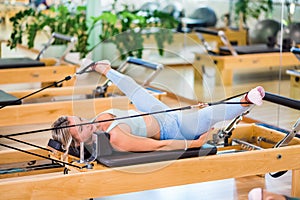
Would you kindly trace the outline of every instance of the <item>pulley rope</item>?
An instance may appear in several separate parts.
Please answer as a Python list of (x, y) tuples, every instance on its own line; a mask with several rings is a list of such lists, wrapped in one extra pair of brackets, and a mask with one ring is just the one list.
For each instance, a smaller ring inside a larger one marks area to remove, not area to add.
[[(131, 118), (141, 117), (143, 116), (152, 115), (177, 111), (191, 109), (199, 107), (202, 108), (200, 107), (212, 106), (220, 104), (253, 104), (249, 102), (225, 102), (231, 99), (235, 98), (242, 95), (246, 94), (247, 93), (242, 93), (225, 99), (224, 100), (208, 103), (199, 103), (195, 105), (188, 106), (165, 110), (152, 112), (148, 113), (144, 113), (135, 115), (120, 117), (109, 119), (102, 120), (98, 121), (87, 122), (78, 124), (71, 125), (58, 127), (54, 127), (43, 129), (34, 130), (30, 131), (21, 132), (12, 134), (7, 134), (6, 136), (10, 137), (15, 136), (30, 134), (55, 130), (59, 129), (68, 128), (79, 126), (87, 125), (92, 124), (106, 122), (110, 121), (121, 120)], [(3, 135), (0, 135), (1, 136), (3, 137)]]

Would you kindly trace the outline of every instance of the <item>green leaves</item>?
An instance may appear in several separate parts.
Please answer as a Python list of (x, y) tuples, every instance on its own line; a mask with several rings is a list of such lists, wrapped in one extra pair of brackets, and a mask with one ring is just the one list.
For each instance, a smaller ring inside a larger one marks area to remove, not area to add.
[[(173, 40), (173, 29), (178, 26), (178, 22), (169, 14), (158, 11), (152, 12), (145, 12), (141, 14), (137, 11), (129, 11), (127, 6), (125, 9), (119, 12), (103, 12), (100, 16), (96, 17), (92, 17), (92, 26), (91, 30), (96, 27), (102, 25), (102, 31), (99, 37), (102, 42), (113, 42), (117, 47), (119, 51), (121, 58), (125, 58), (128, 56), (135, 56), (141, 59), (144, 48), (144, 37), (148, 37), (152, 34), (154, 35), (158, 49), (160, 55), (163, 55), (164, 42), (171, 43)], [(158, 27), (159, 29), (154, 32), (149, 32), (150, 27)]]
[(118, 19), (116, 15), (110, 12), (103, 12), (100, 16), (96, 17), (92, 17), (92, 18), (94, 21), (94, 23), (96, 23), (100, 20), (102, 20), (102, 23), (106, 23), (109, 24), (114, 25), (116, 24)]
[[(36, 15), (35, 10), (34, 11), (31, 7), (30, 9), (18, 12), (15, 16), (10, 18), (11, 23), (12, 21), (13, 29), (10, 39), (8, 43), (8, 47), (9, 45), (12, 50), (14, 48), (18, 45), (16, 44), (22, 43), (22, 39), (25, 29), (29, 27), (29, 23), (32, 24), (35, 24), (29, 21), (31, 17)], [(33, 28), (30, 28), (29, 32), (32, 36), (32, 31), (34, 31), (34, 27), (32, 27)], [(24, 19), (29, 20), (27, 25), (26, 23), (24, 27), (23, 21), (26, 20)], [(32, 43), (34, 43), (31, 41), (27, 43), (32, 46), (28, 48), (32, 48), (33, 47)], [(32, 25), (34, 26), (36, 25)]]
[[(159, 11), (139, 13), (139, 11), (129, 11), (127, 5), (121, 12), (102, 12), (99, 16), (88, 19), (86, 17), (86, 6), (78, 6), (75, 11), (70, 11), (67, 6), (62, 4), (56, 7), (51, 7), (47, 13), (37, 11), (31, 8), (17, 13), (15, 16), (10, 19), (13, 25), (13, 30), (8, 45), (11, 48), (15, 48), (19, 44), (23, 44), (23, 38), (27, 37), (27, 44), (28, 48), (34, 47), (34, 42), (38, 32), (46, 33), (50, 37), (53, 32), (54, 32), (77, 37), (78, 41), (75, 45), (75, 51), (80, 52), (82, 57), (95, 48), (88, 49), (88, 38), (94, 28), (102, 28), (99, 37), (102, 42), (111, 42), (115, 43), (122, 57), (133, 56), (141, 58), (144, 48), (144, 37), (151, 35), (154, 35), (160, 55), (163, 55), (164, 44), (173, 42), (173, 30), (178, 24), (178, 23), (171, 14)], [(53, 44), (63, 44), (67, 42), (56, 39)], [(157, 31), (152, 32), (148, 30), (152, 27), (158, 27)], [(87, 20), (92, 20), (90, 28), (86, 24)]]
[[(68, 35), (73, 37), (77, 37), (78, 41), (75, 45), (74, 51), (80, 52), (82, 58), (88, 53), (87, 45), (88, 47), (88, 28), (86, 24), (86, 19), (85, 6), (78, 6), (75, 12), (69, 11), (66, 5), (60, 5), (56, 7), (52, 7), (46, 12), (41, 11), (37, 11), (31, 8), (18, 12), (15, 16), (9, 19), (13, 25), (13, 29), (11, 35), (8, 45), (11, 49), (16, 48), (17, 45), (23, 43), (23, 37), (25, 36), (27, 39), (27, 44), (28, 48), (34, 48), (34, 42), (38, 32), (42, 32), (47, 34), (49, 38), (54, 31), (61, 34)], [(68, 42), (56, 39), (53, 44), (65, 44)]]
[(235, 4), (235, 18), (238, 19), (241, 12), (243, 15), (243, 21), (246, 25), (247, 21), (247, 19), (252, 17), (253, 18), (258, 19), (261, 14), (264, 13), (267, 15), (271, 13), (273, 10), (273, 4), (272, 0), (238, 0)]

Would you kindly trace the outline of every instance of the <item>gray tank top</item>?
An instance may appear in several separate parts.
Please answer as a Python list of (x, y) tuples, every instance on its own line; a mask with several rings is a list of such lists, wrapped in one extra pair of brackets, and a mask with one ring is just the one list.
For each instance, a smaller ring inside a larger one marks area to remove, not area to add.
[[(128, 118), (119, 120), (114, 120), (111, 124), (106, 131), (108, 133), (116, 126), (119, 124), (125, 124), (129, 126), (133, 135), (144, 137), (147, 137), (147, 133), (145, 121), (144, 121), (143, 117), (136, 117), (132, 118)], [(137, 115), (141, 114), (134, 110), (126, 110), (114, 109), (110, 109), (98, 114), (100, 115), (106, 113), (112, 114), (113, 115), (117, 118), (122, 117)], [(93, 120), (94, 122), (97, 117), (96, 117)]]

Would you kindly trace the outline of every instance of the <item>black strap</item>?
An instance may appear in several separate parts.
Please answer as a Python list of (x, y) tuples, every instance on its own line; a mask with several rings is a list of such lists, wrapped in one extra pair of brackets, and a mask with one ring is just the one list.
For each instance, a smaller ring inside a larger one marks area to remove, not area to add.
[(270, 176), (274, 178), (278, 178), (285, 174), (287, 171), (281, 171), (277, 172), (272, 174), (273, 173), (269, 173)]
[(59, 81), (55, 82), (52, 84), (44, 87), (36, 91), (22, 97), (13, 101), (8, 102), (5, 104), (1, 106), (0, 105), (0, 109), (2, 109), (6, 107), (6, 106), (13, 105), (28, 97), (33, 96), (33, 95), (38, 93), (48, 88), (53, 87), (53, 86), (58, 87), (58, 84), (63, 83), (61, 82), (67, 81), (73, 78), (71, 77), (73, 76), (68, 76), (63, 79)]
[(38, 154), (28, 151), (15, 147), (1, 143), (0, 142), (0, 146), (1, 146), (12, 149), (25, 153), (36, 156), (42, 158), (50, 160), (54, 162), (59, 163), (63, 165), (69, 165), (77, 168), (82, 169), (82, 167), (75, 165), (59, 160), (53, 159), (53, 158)]
[[(149, 113), (145, 113), (134, 115), (122, 117), (115, 118), (97, 121), (88, 122), (84, 123), (77, 124), (54, 128), (54, 127), (43, 129), (28, 131), (11, 134), (6, 135), (10, 137), (12, 136), (16, 136), (30, 134), (41, 132), (50, 131), (59, 129), (68, 128), (79, 126), (92, 124), (96, 123), (112, 121), (138, 117), (157, 114), (163, 113), (167, 113), (177, 111), (192, 109), (196, 106), (194, 105), (191, 106), (180, 107), (178, 108), (173, 108), (165, 110), (157, 111)], [(244, 94), (246, 94), (247, 93), (243, 93), (225, 99), (220, 101), (209, 103), (206, 104), (210, 106), (221, 104), (251, 104), (253, 103), (243, 102), (225, 102), (231, 99), (235, 98)]]

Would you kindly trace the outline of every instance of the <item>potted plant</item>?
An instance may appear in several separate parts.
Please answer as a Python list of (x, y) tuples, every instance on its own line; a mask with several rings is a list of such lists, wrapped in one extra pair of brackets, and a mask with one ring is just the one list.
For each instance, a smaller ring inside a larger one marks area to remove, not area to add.
[[(85, 10), (86, 10), (84, 6), (78, 6), (75, 12), (70, 11), (67, 6), (61, 4), (56, 7), (52, 7), (46, 11), (38, 11), (32, 8), (29, 8), (23, 11), (18, 12), (15, 16), (11, 17), (10, 20), (12, 23), (13, 27), (10, 39), (8, 42), (8, 47), (9, 45), (11, 49), (15, 48), (19, 44), (23, 44), (25, 36), (27, 39), (27, 44), (28, 48), (33, 48), (36, 37), (39, 32), (43, 32), (45, 34), (50, 38), (52, 33), (55, 32), (73, 37), (77, 37), (77, 42), (73, 51), (80, 52), (82, 58), (89, 52), (87, 48), (88, 44), (87, 40), (88, 38), (88, 28), (86, 24), (86, 19)], [(53, 45), (58, 44), (66, 44), (66, 41), (59, 40), (55, 40)]]
[[(90, 31), (97, 27), (101, 25), (101, 32), (99, 36), (100, 42), (92, 48), (94, 48), (101, 43), (107, 42), (111, 42), (115, 44), (119, 52), (121, 59), (123, 59), (129, 56), (133, 56), (141, 58), (143, 53), (144, 47), (144, 41), (145, 37), (154, 36), (158, 49), (160, 55), (163, 55), (164, 51), (163, 51), (165, 43), (171, 43), (173, 40), (173, 29), (177, 27), (178, 22), (172, 15), (156, 10), (154, 12), (148, 11), (142, 11), (136, 10), (130, 11), (127, 5), (122, 11), (116, 12), (115, 10), (102, 12), (99, 16), (92, 17), (92, 25)], [(115, 8), (115, 5), (112, 7)]]
[[(128, 56), (132, 56), (141, 58), (144, 47), (144, 38), (154, 36), (160, 55), (163, 55), (164, 43), (171, 43), (173, 39), (173, 29), (177, 27), (178, 21), (172, 15), (157, 10), (153, 12), (136, 10), (130, 11), (126, 4), (122, 11), (116, 12), (115, 7), (117, 0), (115, 0), (112, 11), (104, 11), (99, 16), (86, 19), (86, 6), (81, 6), (77, 7), (76, 12), (70, 12), (66, 5), (62, 4), (56, 7), (51, 7), (49, 12), (38, 11), (30, 8), (20, 12), (10, 19), (13, 25), (13, 29), (9, 43), (10, 48), (15, 48), (19, 44), (23, 44), (25, 35), (27, 38), (27, 44), (28, 48), (32, 48), (38, 32), (43, 32), (50, 37), (52, 32), (56, 32), (71, 36), (76, 36), (78, 40), (74, 51), (80, 52), (82, 57), (96, 48), (99, 44), (90, 47), (88, 43), (88, 39), (92, 31), (97, 28), (101, 28), (101, 32), (99, 36), (100, 43), (110, 42), (116, 45), (122, 59)], [(64, 41), (55, 40), (53, 44), (58, 44), (65, 43)], [(91, 26), (87, 26), (88, 19), (92, 21)]]

